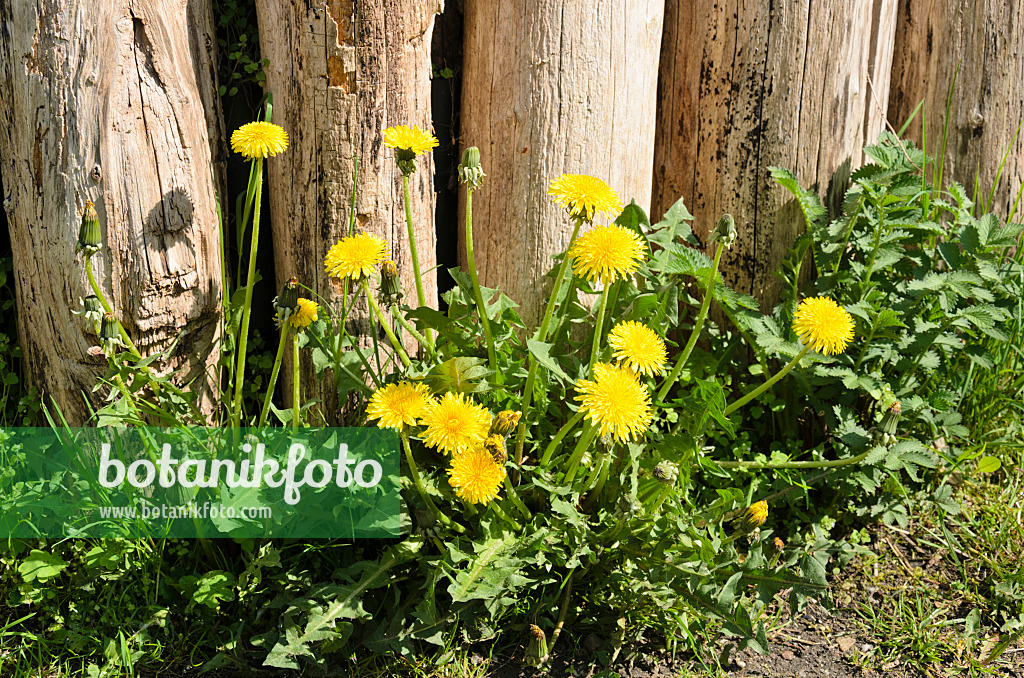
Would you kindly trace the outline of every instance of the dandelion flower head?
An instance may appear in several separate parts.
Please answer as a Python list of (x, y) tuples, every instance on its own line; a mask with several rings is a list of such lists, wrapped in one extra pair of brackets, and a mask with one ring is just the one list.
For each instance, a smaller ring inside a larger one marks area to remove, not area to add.
[(506, 476), (505, 468), (497, 463), (482, 446), (478, 445), (457, 453), (453, 456), (449, 473), (449, 483), (455, 490), (456, 495), (465, 501), (475, 504), (486, 504), (497, 497), (498, 491)]
[(421, 420), (426, 427), (424, 438), (425, 444), (447, 453), (457, 453), (481, 445), (488, 434), (491, 422), (491, 415), (485, 408), (468, 400), (461, 394), (446, 393), (440, 400), (430, 405)]
[(664, 342), (656, 332), (644, 324), (634, 321), (626, 321), (615, 326), (608, 335), (608, 342), (613, 350), (613, 356), (635, 372), (651, 376), (659, 373), (667, 360), (667, 351)]
[(384, 143), (388, 147), (410, 152), (417, 156), (425, 153), (438, 146), (439, 142), (433, 134), (415, 127), (410, 128), (400, 125), (384, 129)]
[(297, 299), (297, 306), (293, 313), (289, 316), (288, 322), (292, 328), (303, 329), (307, 327), (318, 319), (318, 304), (311, 300), (304, 298)]
[(423, 384), (403, 382), (388, 385), (378, 390), (371, 396), (367, 409), (367, 418), (379, 420), (378, 427), (385, 428), (401, 429), (406, 425), (411, 426), (416, 424), (418, 419), (423, 415), (431, 402), (429, 390), (427, 386)]
[(330, 248), (325, 258), (325, 269), (329, 276), (339, 279), (350, 278), (357, 281), (375, 272), (377, 267), (384, 259), (387, 254), (388, 247), (386, 241), (377, 235), (366, 233), (360, 233), (353, 236), (343, 238)]
[(834, 301), (826, 296), (803, 299), (794, 315), (793, 328), (803, 343), (818, 352), (830, 355), (842, 353), (854, 337), (854, 324), (852, 316)]
[(593, 280), (599, 277), (606, 284), (618, 279), (625, 279), (638, 269), (641, 261), (645, 258), (646, 247), (642, 239), (633, 231), (620, 225), (613, 224), (594, 228), (576, 239), (568, 254), (573, 260), (573, 267), (576, 275)]
[(630, 368), (603, 363), (596, 363), (593, 368), (594, 380), (578, 379), (576, 386), (578, 393), (575, 399), (581, 402), (581, 410), (599, 429), (601, 435), (611, 434), (620, 441), (638, 439), (649, 426), (653, 416), (650, 407), (650, 397), (646, 387), (639, 382)]
[(288, 135), (282, 127), (268, 122), (258, 121), (243, 125), (232, 133), (230, 140), (232, 150), (243, 155), (248, 159), (260, 159), (274, 156), (284, 151), (288, 145)]
[(551, 183), (548, 192), (557, 204), (565, 208), (574, 216), (584, 218), (591, 222), (597, 212), (603, 213), (610, 219), (615, 219), (622, 211), (623, 207), (617, 192), (600, 179), (587, 175), (563, 174)]

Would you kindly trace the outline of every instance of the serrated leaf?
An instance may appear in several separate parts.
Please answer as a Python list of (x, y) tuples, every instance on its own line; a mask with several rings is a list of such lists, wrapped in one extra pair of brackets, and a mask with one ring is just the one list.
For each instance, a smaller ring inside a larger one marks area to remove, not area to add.
[(542, 365), (550, 372), (566, 383), (571, 383), (573, 380), (568, 374), (564, 372), (556, 360), (550, 356), (550, 352), (553, 347), (553, 344), (543, 343), (532, 339), (528, 339), (527, 345), (531, 353), (537, 360)]
[(434, 391), (446, 391), (464, 394), (486, 392), (491, 388), (485, 378), (494, 373), (485, 366), (486, 358), (456, 357), (448, 360), (432, 369), (425, 379)]

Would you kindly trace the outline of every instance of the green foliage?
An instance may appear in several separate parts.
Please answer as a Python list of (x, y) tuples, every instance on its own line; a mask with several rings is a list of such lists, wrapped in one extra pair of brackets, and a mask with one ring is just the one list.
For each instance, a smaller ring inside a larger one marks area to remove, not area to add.
[(220, 55), (219, 79), (220, 83), (219, 92), (220, 96), (234, 97), (242, 86), (249, 83), (262, 87), (266, 78), (264, 69), (269, 63), (268, 59), (260, 59), (258, 30), (256, 20), (255, 3), (251, 0), (216, 0), (214, 4), (217, 26), (217, 39)]

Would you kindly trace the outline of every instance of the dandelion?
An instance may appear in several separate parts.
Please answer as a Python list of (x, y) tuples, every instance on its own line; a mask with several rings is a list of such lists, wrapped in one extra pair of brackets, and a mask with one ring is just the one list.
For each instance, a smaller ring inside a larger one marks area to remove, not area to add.
[(747, 507), (741, 515), (739, 519), (739, 526), (744, 532), (748, 533), (761, 526), (765, 523), (768, 515), (768, 505), (765, 499)]
[(831, 355), (842, 353), (854, 337), (854, 323), (851, 315), (834, 301), (827, 297), (816, 297), (802, 300), (794, 316), (793, 328), (803, 343), (818, 352)]
[(378, 427), (385, 428), (401, 429), (407, 425), (411, 426), (416, 424), (419, 418), (423, 416), (431, 402), (429, 390), (426, 385), (407, 382), (393, 383), (378, 390), (371, 396), (367, 409), (367, 418), (379, 420)]
[(602, 212), (612, 220), (622, 212), (622, 204), (617, 193), (603, 181), (595, 177), (587, 175), (563, 174), (552, 182), (547, 193), (553, 197), (555, 202), (566, 209), (574, 216), (584, 218), (587, 222), (592, 221), (596, 212)]
[(489, 453), (496, 463), (503, 466), (508, 460), (504, 437), (499, 434), (489, 434), (485, 440), (483, 445), (485, 450)]
[(667, 352), (664, 342), (656, 332), (642, 323), (634, 321), (626, 321), (615, 326), (608, 335), (608, 343), (614, 351), (613, 356), (635, 372), (651, 376), (660, 372), (667, 359)]
[(491, 426), (490, 433), (505, 436), (511, 434), (519, 423), (521, 416), (521, 411), (505, 410), (498, 413), (494, 419)]
[(568, 254), (573, 260), (573, 267), (576, 275), (593, 280), (599, 277), (605, 283), (626, 278), (639, 268), (640, 262), (644, 259), (646, 248), (641, 238), (632, 230), (616, 224), (594, 228), (578, 238), (570, 249)]
[(575, 399), (581, 402), (581, 410), (600, 430), (601, 435), (610, 434), (622, 442), (640, 437), (650, 424), (652, 417), (649, 394), (646, 387), (640, 383), (630, 369), (605, 363), (596, 363), (593, 369), (594, 381), (582, 379), (577, 381), (576, 387), (579, 392)]
[(474, 504), (486, 504), (497, 497), (498, 491), (506, 476), (505, 468), (494, 461), (490, 453), (481, 446), (475, 446), (456, 453), (453, 457), (449, 471), (449, 483), (455, 490), (456, 495), (465, 501)]
[(415, 126), (411, 128), (401, 125), (384, 129), (384, 143), (388, 147), (412, 153), (414, 157), (426, 153), (439, 144), (438, 140), (432, 133), (422, 130)]
[(377, 235), (366, 233), (360, 233), (355, 235), (341, 239), (330, 248), (325, 258), (325, 269), (329, 276), (339, 279), (349, 277), (356, 281), (372, 274), (376, 268), (384, 259), (387, 253), (387, 244), (385, 240)]
[(447, 393), (441, 400), (431, 405), (421, 419), (426, 428), (424, 440), (426, 445), (437, 448), (444, 452), (453, 454), (481, 445), (488, 434), (491, 421), (490, 413), (484, 408), (465, 399), (462, 394)]
[(274, 156), (284, 151), (288, 144), (288, 135), (282, 127), (268, 122), (258, 121), (244, 125), (233, 132), (230, 141), (232, 150), (243, 155), (249, 160), (260, 159)]
[(318, 307), (317, 303), (305, 298), (299, 298), (297, 301), (297, 306), (290, 316), (288, 321), (291, 327), (297, 329), (304, 329), (318, 319)]

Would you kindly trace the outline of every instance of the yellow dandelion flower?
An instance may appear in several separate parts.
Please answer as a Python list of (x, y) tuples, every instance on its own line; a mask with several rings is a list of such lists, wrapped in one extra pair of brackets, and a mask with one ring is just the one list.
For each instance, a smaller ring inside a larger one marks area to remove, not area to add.
[(297, 301), (297, 307), (288, 319), (290, 326), (297, 329), (303, 329), (309, 326), (313, 322), (318, 320), (318, 303), (305, 298), (299, 298)]
[(615, 326), (608, 335), (608, 342), (614, 351), (613, 356), (634, 371), (650, 376), (660, 372), (667, 359), (667, 351), (664, 342), (656, 332), (642, 323), (634, 321), (626, 321)]
[(283, 152), (288, 146), (288, 135), (282, 127), (268, 122), (258, 121), (243, 125), (232, 133), (230, 140), (232, 150), (243, 155), (250, 160), (271, 157)]
[(460, 452), (482, 444), (488, 433), (491, 421), (491, 415), (485, 408), (465, 399), (462, 394), (447, 393), (441, 400), (433, 403), (422, 417), (422, 422), (426, 427), (424, 440), (425, 444), (448, 453)]
[(768, 514), (768, 505), (766, 499), (751, 505), (746, 508), (739, 518), (739, 525), (742, 530), (747, 533), (751, 532), (756, 528), (762, 526), (766, 521)]
[(379, 420), (378, 427), (383, 428), (401, 429), (404, 425), (415, 425), (431, 403), (429, 390), (427, 386), (423, 384), (404, 382), (390, 384), (378, 390), (371, 396), (367, 409), (367, 418)]
[(511, 434), (519, 423), (522, 415), (521, 411), (505, 410), (498, 413), (492, 422), (490, 433), (505, 436)]
[(411, 128), (400, 125), (384, 129), (384, 144), (389, 147), (410, 152), (417, 156), (425, 153), (436, 147), (439, 143), (432, 133), (421, 130), (415, 126)]
[(606, 284), (620, 278), (625, 279), (639, 268), (639, 264), (646, 257), (646, 248), (642, 239), (632, 230), (616, 224), (594, 228), (578, 238), (570, 249), (569, 256), (573, 258), (573, 267), (576, 275), (593, 280), (599, 277)]
[(815, 297), (802, 300), (794, 316), (793, 328), (805, 345), (809, 345), (817, 352), (831, 355), (842, 353), (854, 337), (854, 322), (852, 316), (829, 297)]
[(557, 204), (567, 209), (572, 215), (592, 221), (596, 212), (602, 212), (610, 219), (615, 219), (624, 209), (617, 193), (601, 179), (587, 175), (563, 174), (552, 182), (547, 193), (552, 196)]
[(388, 247), (386, 241), (377, 235), (366, 233), (361, 233), (344, 238), (330, 248), (325, 258), (325, 264), (326, 272), (332, 277), (340, 279), (350, 277), (357, 281), (375, 272), (376, 268), (384, 259), (387, 254)]
[(603, 363), (596, 363), (593, 369), (594, 381), (582, 379), (577, 381), (576, 387), (579, 392), (575, 399), (581, 402), (581, 410), (599, 429), (601, 435), (611, 434), (620, 441), (638, 439), (649, 426), (653, 416), (650, 407), (650, 397), (646, 386), (640, 383), (630, 368)]
[(506, 473), (505, 468), (499, 465), (483, 447), (475, 446), (457, 453), (453, 456), (449, 473), (449, 483), (455, 490), (456, 495), (467, 502), (475, 504), (486, 504), (497, 497), (499, 488), (504, 481)]

